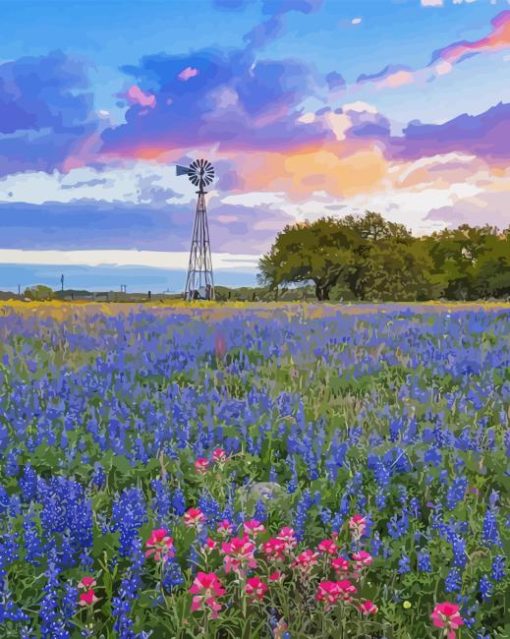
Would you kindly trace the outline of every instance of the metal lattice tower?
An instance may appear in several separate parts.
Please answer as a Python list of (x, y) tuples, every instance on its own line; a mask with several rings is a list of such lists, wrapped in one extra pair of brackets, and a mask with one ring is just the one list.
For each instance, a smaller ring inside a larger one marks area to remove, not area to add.
[(188, 167), (177, 165), (176, 175), (187, 175), (192, 183), (199, 188), (197, 192), (198, 197), (192, 235), (188, 270), (184, 294), (186, 300), (202, 299), (215, 300), (215, 295), (211, 255), (209, 231), (205, 198), (206, 192), (204, 188), (210, 184), (214, 177), (214, 170), (212, 164), (205, 159), (196, 160)]

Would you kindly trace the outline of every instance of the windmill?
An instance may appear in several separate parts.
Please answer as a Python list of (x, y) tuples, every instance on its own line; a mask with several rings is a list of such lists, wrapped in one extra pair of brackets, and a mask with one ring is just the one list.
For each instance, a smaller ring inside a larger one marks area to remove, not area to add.
[(214, 169), (210, 161), (200, 159), (192, 162), (188, 168), (177, 164), (176, 169), (176, 176), (187, 175), (194, 186), (199, 187), (197, 192), (198, 197), (192, 235), (188, 270), (184, 295), (186, 300), (201, 299), (213, 300), (215, 296), (208, 224), (205, 197), (206, 193), (204, 188), (212, 182), (214, 177)]

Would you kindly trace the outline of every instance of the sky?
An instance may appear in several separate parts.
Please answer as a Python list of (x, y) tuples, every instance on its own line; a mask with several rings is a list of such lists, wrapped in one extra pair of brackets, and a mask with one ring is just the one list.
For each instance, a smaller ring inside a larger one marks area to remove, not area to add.
[(184, 286), (196, 195), (186, 176), (176, 177), (174, 167), (204, 156), (214, 164), (217, 176), (207, 195), (215, 284), (244, 285), (256, 283), (257, 262), (286, 224), (372, 210), (421, 234), (462, 224), (510, 227), (510, 0), (0, 0), (3, 32), (10, 35), (0, 40), (0, 290), (44, 283), (57, 288), (64, 272), (66, 287), (117, 291), (123, 283), (129, 291), (180, 291)]

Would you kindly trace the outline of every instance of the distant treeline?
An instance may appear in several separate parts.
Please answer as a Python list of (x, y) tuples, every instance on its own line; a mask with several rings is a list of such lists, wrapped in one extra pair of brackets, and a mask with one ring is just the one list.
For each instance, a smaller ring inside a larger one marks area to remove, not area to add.
[(350, 215), (340, 219), (330, 217), (286, 227), (278, 234), (272, 247), (260, 261), (260, 283), (271, 290), (277, 291), (292, 286), (313, 284), (317, 300), (420, 301), (439, 299), (458, 300), (495, 299), (510, 298), (510, 227), (502, 231), (488, 225), (481, 227), (462, 226), (415, 238), (403, 225), (390, 222), (377, 213), (368, 212), (360, 218)]

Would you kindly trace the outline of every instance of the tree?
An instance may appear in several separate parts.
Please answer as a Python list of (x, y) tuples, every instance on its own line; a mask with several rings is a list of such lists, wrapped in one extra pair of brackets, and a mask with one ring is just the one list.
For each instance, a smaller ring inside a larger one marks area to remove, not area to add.
[(311, 223), (298, 224), (286, 227), (278, 235), (271, 249), (259, 262), (260, 274), (259, 282), (274, 288), (284, 285), (313, 282), (317, 299), (323, 301), (329, 299), (330, 291), (342, 278), (346, 279), (349, 271), (354, 265), (355, 249), (359, 241), (357, 234), (344, 223), (331, 217), (326, 217)]
[(486, 254), (494, 238), (498, 237), (498, 230), (487, 225), (483, 227), (471, 227), (467, 225), (462, 225), (454, 230), (448, 229), (432, 234), (427, 240), (428, 247), (434, 266), (434, 272), (442, 281), (443, 295), (449, 299), (476, 299), (479, 294), (476, 280), (479, 260)]
[(43, 285), (35, 285), (24, 290), (24, 296), (29, 299), (36, 301), (50, 301), (53, 297), (53, 291), (50, 287)]
[(354, 283), (355, 292), (360, 299), (372, 301), (412, 301), (429, 299), (433, 293), (433, 280), (430, 273), (432, 266), (432, 262), (420, 242), (416, 239), (413, 243), (402, 245), (397, 245), (396, 240), (385, 240), (374, 243), (359, 262)]

